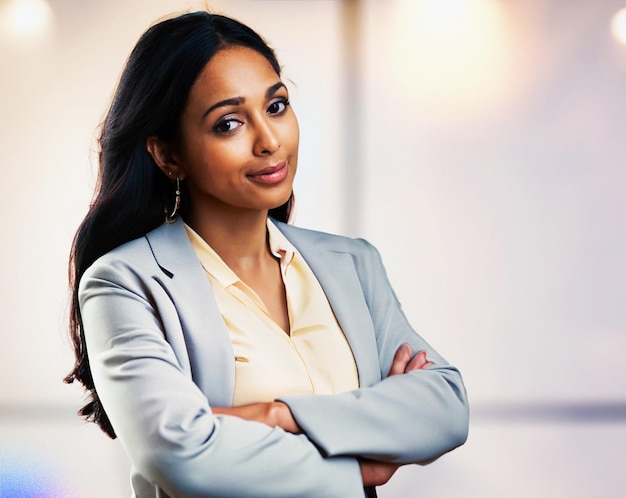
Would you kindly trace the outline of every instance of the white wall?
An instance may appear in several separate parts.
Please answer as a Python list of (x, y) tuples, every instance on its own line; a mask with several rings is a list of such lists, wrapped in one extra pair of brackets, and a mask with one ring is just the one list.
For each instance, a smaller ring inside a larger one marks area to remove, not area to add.
[[(292, 101), (300, 119), (302, 140), (297, 186), (299, 225), (367, 237), (379, 247), (406, 312), (419, 331), (464, 373), (474, 410), (468, 445), (427, 467), (406, 467), (379, 493), (383, 497), (435, 496), (439, 497), (614, 496), (626, 486), (621, 454), (626, 440), (626, 373), (620, 357), (626, 346), (626, 263), (624, 151), (626, 50), (610, 37), (609, 18), (624, 4), (615, 0), (559, 1), (440, 0), (433, 11), (428, 0), (362, 1), (362, 23), (359, 123), (347, 116), (341, 1), (223, 0), (210, 5), (255, 27), (274, 45), (292, 85)], [(5, 184), (0, 197), (4, 238), (0, 253), (4, 281), (0, 312), (4, 341), (0, 359), (0, 487), (23, 468), (44, 488), (31, 496), (111, 497), (128, 495), (127, 462), (119, 446), (72, 415), (81, 402), (80, 390), (60, 383), (72, 362), (65, 333), (66, 263), (72, 236), (87, 208), (95, 178), (94, 141), (96, 130), (125, 59), (137, 38), (150, 23), (170, 12), (200, 7), (205, 3), (165, 0), (102, 1), (52, 0), (56, 29), (43, 44), (24, 46), (0, 35), (0, 169)], [(346, 213), (345, 191), (358, 186), (361, 202)], [(345, 142), (362, 146), (353, 154), (360, 162), (347, 169)]]

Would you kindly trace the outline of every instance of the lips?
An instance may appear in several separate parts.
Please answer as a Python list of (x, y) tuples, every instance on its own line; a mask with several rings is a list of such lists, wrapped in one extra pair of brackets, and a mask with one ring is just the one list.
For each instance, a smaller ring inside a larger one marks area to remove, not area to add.
[(288, 163), (284, 161), (274, 166), (264, 168), (248, 175), (248, 178), (256, 182), (267, 184), (272, 184), (279, 183), (287, 177), (288, 171)]

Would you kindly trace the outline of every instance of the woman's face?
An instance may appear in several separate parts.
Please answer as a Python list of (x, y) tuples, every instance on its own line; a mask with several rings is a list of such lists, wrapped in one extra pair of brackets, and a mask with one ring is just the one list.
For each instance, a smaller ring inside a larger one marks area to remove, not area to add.
[(181, 136), (175, 155), (180, 168), (179, 176), (186, 179), (193, 210), (249, 210), (264, 211), (281, 205), (289, 199), (297, 166), (299, 135), (298, 123), (288, 100), (288, 91), (268, 61), (256, 51), (242, 47), (232, 47), (219, 51), (207, 64), (191, 89), (181, 123)]

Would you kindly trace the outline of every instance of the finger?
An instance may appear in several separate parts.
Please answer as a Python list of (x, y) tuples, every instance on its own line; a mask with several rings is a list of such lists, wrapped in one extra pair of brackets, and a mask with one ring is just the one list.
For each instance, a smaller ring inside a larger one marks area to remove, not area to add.
[(393, 362), (389, 371), (388, 376), (391, 376), (405, 373), (405, 370), (411, 358), (412, 351), (410, 346), (404, 342), (397, 350), (394, 356)]
[(404, 373), (420, 369), (427, 368), (433, 364), (427, 359), (427, 355), (426, 351), (422, 350), (415, 354), (411, 360), (407, 363)]
[(379, 486), (388, 482), (389, 480), (400, 466), (401, 465), (387, 462), (381, 462), (364, 459), (359, 459), (359, 463), (361, 471), (363, 486)]
[(422, 367), (427, 363), (426, 352), (422, 350), (415, 354), (411, 360), (408, 363), (406, 367), (405, 372), (411, 371), (424, 368)]

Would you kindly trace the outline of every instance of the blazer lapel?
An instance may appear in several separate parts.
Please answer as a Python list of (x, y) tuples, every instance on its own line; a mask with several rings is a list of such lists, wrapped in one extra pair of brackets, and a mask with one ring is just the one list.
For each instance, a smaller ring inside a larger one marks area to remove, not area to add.
[(374, 328), (353, 260), (356, 255), (328, 247), (329, 236), (321, 233), (303, 230), (280, 223), (275, 224), (298, 250), (310, 267), (320, 283), (326, 295), (338, 321), (351, 347), (357, 365), (360, 387), (366, 387), (381, 381), (381, 376)]
[(214, 298), (210, 283), (189, 241), (182, 221), (180, 217), (175, 223), (162, 225), (145, 236), (157, 262), (165, 276), (166, 286), (174, 303), (183, 329), (186, 346), (190, 361), (193, 379), (214, 406), (231, 406), (235, 374), (234, 355), (229, 335)]

